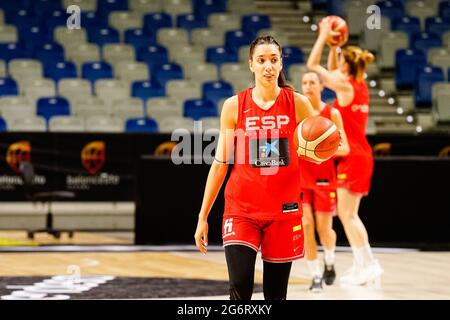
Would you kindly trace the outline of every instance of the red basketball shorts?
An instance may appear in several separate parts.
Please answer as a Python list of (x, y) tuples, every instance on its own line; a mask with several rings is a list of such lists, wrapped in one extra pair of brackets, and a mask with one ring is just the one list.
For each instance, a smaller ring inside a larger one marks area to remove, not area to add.
[(336, 215), (336, 191), (332, 189), (322, 189), (316, 188), (318, 189), (302, 189), (303, 199), (302, 201), (304, 205), (309, 205), (315, 213), (320, 214)]
[(283, 263), (296, 260), (304, 256), (304, 239), (302, 221), (301, 216), (295, 218), (283, 220), (266, 220), (252, 219), (240, 216), (224, 216), (223, 220), (222, 229), (223, 246), (234, 245), (242, 245), (250, 247), (257, 252), (261, 247), (262, 259), (265, 261), (275, 263)]
[(371, 155), (350, 155), (343, 158), (339, 162), (337, 168), (337, 188), (346, 188), (355, 193), (358, 193), (362, 195), (366, 195), (369, 193), (371, 180), (374, 164), (373, 159)]

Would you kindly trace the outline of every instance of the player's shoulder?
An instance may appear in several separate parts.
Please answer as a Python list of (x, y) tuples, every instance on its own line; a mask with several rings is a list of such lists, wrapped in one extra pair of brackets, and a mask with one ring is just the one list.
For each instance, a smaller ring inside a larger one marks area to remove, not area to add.
[(341, 116), (341, 114), (339, 110), (331, 105), (327, 104), (330, 108), (331, 112), (330, 110), (332, 116)]
[(238, 95), (233, 95), (225, 100), (222, 107), (221, 116), (235, 118), (235, 116), (238, 112)]
[(223, 107), (230, 108), (234, 108), (238, 106), (238, 96), (237, 94), (227, 98), (224, 102)]
[(295, 100), (296, 105), (302, 105), (308, 103), (309, 103), (309, 99), (304, 95), (295, 91), (293, 92), (294, 98), (294, 102)]

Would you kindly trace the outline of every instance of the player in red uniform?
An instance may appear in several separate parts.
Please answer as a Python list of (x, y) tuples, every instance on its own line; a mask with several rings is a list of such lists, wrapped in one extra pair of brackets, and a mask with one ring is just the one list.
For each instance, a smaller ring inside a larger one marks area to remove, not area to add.
[[(323, 289), (322, 284), (323, 280), (327, 285), (333, 284), (336, 276), (334, 267), (335, 259), (336, 234), (332, 227), (332, 220), (336, 213), (336, 172), (333, 158), (318, 165), (308, 161), (300, 160), (300, 180), (302, 188), (303, 198), (303, 223), (305, 235), (305, 247), (306, 259), (308, 266), (313, 278), (310, 288), (311, 292), (319, 292)], [(301, 81), (302, 91), (304, 95), (308, 97), (311, 102), (313, 107), (320, 115), (333, 121), (341, 134), (342, 141), (336, 155), (341, 156), (348, 154), (349, 148), (343, 126), (342, 118), (339, 111), (321, 100), (321, 93), (323, 90), (323, 85), (319, 75), (315, 72), (310, 71), (303, 74)], [(324, 249), (324, 270), (322, 274), (317, 256), (317, 244), (315, 234), (316, 228), (321, 243)]]
[(372, 151), (365, 134), (369, 108), (369, 94), (367, 86), (364, 80), (364, 73), (367, 65), (374, 60), (374, 56), (369, 52), (354, 46), (347, 46), (343, 48), (341, 54), (337, 55), (338, 47), (330, 45), (330, 52), (328, 58), (328, 69), (321, 66), (320, 61), (323, 49), (330, 35), (334, 35), (329, 20), (324, 18), (320, 24), (318, 38), (314, 45), (307, 63), (308, 68), (320, 74), (325, 85), (336, 93), (336, 99), (334, 105), (341, 113), (351, 152), (339, 162), (337, 170), (337, 183), (338, 215), (344, 227), (345, 232), (352, 249), (354, 257), (353, 267), (340, 280), (342, 284), (362, 285), (380, 278), (383, 271), (378, 262), (373, 256), (366, 229), (358, 215), (359, 205), (362, 197), (368, 195), (373, 168), (373, 162)]
[(254, 39), (250, 47), (249, 66), (255, 77), (255, 87), (243, 91), (225, 101), (221, 116), (221, 125), (216, 154), (207, 179), (203, 201), (194, 238), (201, 253), (206, 254), (208, 238), (208, 230), (207, 217), (226, 175), (230, 158), (234, 153), (234, 166), (225, 189), (225, 206), (222, 235), (229, 275), (230, 287), (230, 299), (250, 299), (253, 291), (255, 263), (258, 251), (260, 247), (264, 263), (263, 282), (264, 298), (270, 300), (285, 299), (292, 261), (304, 256), (304, 247), (300, 191), (298, 159), (293, 139), (296, 125), (305, 118), (315, 114), (307, 98), (295, 92), (286, 83), (282, 70), (281, 46), (270, 35)]

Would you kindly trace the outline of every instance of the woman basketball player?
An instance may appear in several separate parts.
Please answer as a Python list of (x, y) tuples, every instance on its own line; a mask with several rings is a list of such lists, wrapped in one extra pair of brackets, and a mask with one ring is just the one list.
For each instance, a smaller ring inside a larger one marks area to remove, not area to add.
[(383, 270), (373, 256), (366, 229), (358, 215), (359, 206), (362, 197), (368, 195), (373, 168), (373, 162), (372, 151), (365, 134), (369, 108), (369, 95), (368, 88), (364, 80), (364, 73), (367, 65), (374, 60), (374, 56), (369, 52), (354, 46), (344, 47), (338, 58), (337, 51), (337, 46), (330, 46), (330, 51), (328, 59), (328, 70), (320, 65), (320, 60), (324, 46), (330, 36), (335, 34), (328, 19), (323, 19), (320, 24), (318, 37), (313, 47), (307, 63), (309, 69), (318, 73), (322, 78), (324, 85), (334, 91), (337, 97), (333, 105), (341, 112), (350, 148), (349, 154), (340, 160), (337, 169), (337, 200), (338, 214), (353, 252), (354, 258), (353, 267), (340, 280), (342, 284), (362, 285), (380, 278)]
[[(305, 235), (305, 249), (307, 264), (313, 278), (310, 288), (311, 292), (318, 292), (322, 291), (322, 280), (328, 285), (333, 284), (336, 276), (334, 267), (335, 261), (335, 256), (336, 234), (332, 227), (332, 220), (336, 213), (336, 175), (334, 163), (334, 159), (332, 158), (319, 165), (302, 159), (300, 161), (300, 179), (303, 196), (303, 223)], [(316, 72), (307, 72), (303, 74), (301, 81), (302, 93), (309, 98), (313, 107), (321, 116), (332, 120), (341, 132), (341, 144), (336, 154), (338, 156), (348, 155), (349, 148), (343, 127), (343, 122), (339, 111), (321, 100), (321, 94), (323, 87), (320, 77)], [(316, 228), (321, 243), (324, 248), (324, 270), (322, 274), (317, 256), (317, 244), (315, 234)]]
[(257, 254), (260, 247), (264, 266), (263, 275), (263, 288), (265, 300), (279, 300), (286, 299), (288, 282), (292, 261), (304, 257), (302, 210), (300, 203), (299, 163), (293, 138), (295, 129), (298, 123), (305, 118), (315, 114), (307, 98), (295, 92), (286, 83), (282, 70), (281, 46), (270, 35), (254, 39), (250, 47), (249, 66), (255, 77), (255, 87), (243, 91), (225, 101), (221, 116), (221, 125), (216, 154), (207, 179), (203, 201), (199, 215), (195, 238), (196, 245), (203, 254), (207, 252), (208, 232), (207, 217), (226, 176), (230, 158), (234, 153), (234, 165), (225, 190), (225, 208), (222, 235), (230, 281), (230, 299), (250, 300), (253, 292), (255, 263)]

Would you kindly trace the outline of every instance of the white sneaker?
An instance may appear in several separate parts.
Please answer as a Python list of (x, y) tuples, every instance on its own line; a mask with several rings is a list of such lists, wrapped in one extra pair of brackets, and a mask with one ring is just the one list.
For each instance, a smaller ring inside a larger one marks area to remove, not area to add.
[(363, 267), (353, 262), (353, 263), (352, 267), (343, 274), (339, 279), (340, 284), (346, 285), (350, 285), (356, 282), (355, 279), (360, 278), (363, 270)]
[(380, 282), (381, 276), (384, 272), (383, 268), (379, 264), (378, 260), (374, 260), (372, 263), (365, 268), (366, 284), (372, 284), (375, 286), (379, 286)]
[(348, 273), (340, 278), (340, 283), (346, 285), (363, 285), (372, 283), (379, 282), (381, 276), (384, 272), (379, 263), (378, 260), (374, 260), (371, 264), (365, 267), (358, 266), (354, 264)]

